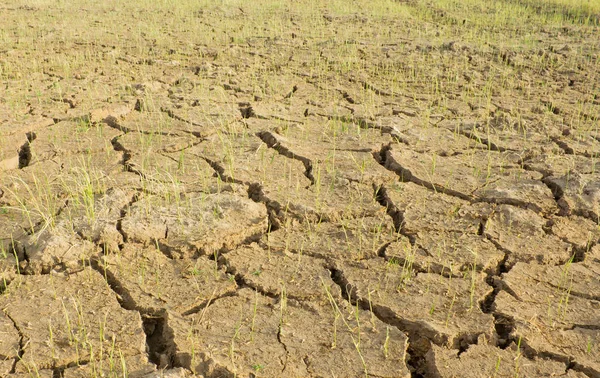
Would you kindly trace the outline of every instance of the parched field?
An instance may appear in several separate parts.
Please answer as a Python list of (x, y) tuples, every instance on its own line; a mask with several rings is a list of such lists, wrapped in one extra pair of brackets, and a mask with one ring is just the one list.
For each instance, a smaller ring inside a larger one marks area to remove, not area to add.
[(600, 377), (600, 0), (330, 0), (179, 0), (6, 0), (0, 6), (0, 377), (423, 377)]

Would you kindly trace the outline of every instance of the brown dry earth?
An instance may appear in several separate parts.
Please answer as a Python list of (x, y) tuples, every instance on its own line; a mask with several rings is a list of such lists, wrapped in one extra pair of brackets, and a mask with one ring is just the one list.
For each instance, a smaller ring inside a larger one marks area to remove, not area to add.
[[(357, 377), (600, 377), (600, 174), (595, 165), (600, 154), (597, 27), (578, 24), (532, 28), (536, 45), (458, 43), (452, 37), (461, 30), (459, 14), (433, 12), (423, 19), (316, 10), (314, 21), (322, 33), (313, 35), (290, 8), (275, 14), (286, 26), (276, 37), (266, 32), (272, 25), (254, 28), (255, 38), (221, 40), (215, 22), (242, 28), (253, 18), (250, 7), (207, 7), (192, 14), (215, 42), (197, 43), (183, 25), (165, 40), (137, 32), (120, 18), (141, 22), (136, 8), (86, 10), (68, 33), (53, 20), (66, 10), (45, 2), (35, 8), (13, 0), (0, 10), (7, 31), (0, 43), (0, 377)], [(24, 19), (43, 37), (40, 43), (20, 28)], [(413, 80), (392, 79), (393, 70), (415, 73)], [(408, 2), (406, 8), (425, 13), (425, 4)], [(162, 9), (149, 11), (150, 17), (175, 16)], [(362, 25), (351, 40), (341, 30)]]

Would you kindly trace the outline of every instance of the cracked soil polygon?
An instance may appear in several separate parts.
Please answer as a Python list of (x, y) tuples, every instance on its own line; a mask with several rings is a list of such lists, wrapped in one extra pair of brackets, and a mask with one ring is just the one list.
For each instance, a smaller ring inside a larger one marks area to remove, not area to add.
[(126, 240), (147, 245), (158, 245), (169, 255), (175, 257), (194, 257), (200, 254), (208, 255), (216, 253), (223, 249), (231, 249), (245, 242), (258, 239), (267, 229), (267, 215), (265, 206), (230, 193), (209, 194), (199, 193), (182, 194), (179, 198), (167, 199), (157, 196), (148, 196), (138, 201), (131, 206), (122, 222), (122, 229)]
[[(22, 338), (20, 349), (22, 353), (16, 363), (16, 372), (24, 373), (32, 370), (51, 369), (96, 359), (100, 360), (112, 355), (132, 356), (145, 353), (145, 337), (140, 316), (137, 312), (127, 311), (121, 308), (114, 293), (110, 289), (102, 276), (90, 268), (86, 268), (79, 272), (65, 276), (52, 274), (47, 275), (23, 276), (17, 281), (13, 281), (2, 297), (0, 304), (6, 316), (11, 319)], [(4, 338), (3, 342), (15, 342)]]
[(406, 337), (398, 330), (383, 323), (365, 311), (344, 305), (342, 301), (332, 300), (331, 305), (310, 311), (288, 303), (284, 294), (278, 299), (271, 299), (249, 289), (241, 289), (236, 296), (224, 298), (216, 301), (200, 314), (188, 319), (178, 319), (170, 322), (175, 332), (174, 341), (177, 348), (176, 362), (196, 372), (212, 376), (237, 374), (246, 376), (252, 374), (260, 365), (262, 374), (301, 376), (357, 375), (368, 374), (384, 377), (409, 377), (404, 361), (406, 350)]

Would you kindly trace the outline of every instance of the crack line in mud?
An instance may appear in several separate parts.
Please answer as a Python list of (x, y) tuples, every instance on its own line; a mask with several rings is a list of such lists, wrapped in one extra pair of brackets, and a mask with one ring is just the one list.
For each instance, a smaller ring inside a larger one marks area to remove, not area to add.
[(33, 141), (38, 137), (34, 132), (27, 132), (26, 137), (27, 141), (19, 148), (18, 153), (18, 169), (22, 169), (26, 167), (30, 164), (32, 158), (31, 145)]
[[(127, 215), (130, 208), (137, 202), (141, 199), (141, 193), (138, 192), (133, 195), (131, 199), (120, 211), (119, 216), (116, 222), (115, 229), (120, 233), (124, 243), (126, 243), (128, 240), (127, 236), (123, 229), (122, 224), (123, 220)], [(119, 249), (122, 250), (124, 247), (124, 245), (118, 245)]]
[(118, 139), (125, 134), (122, 134), (111, 139), (111, 144), (113, 147), (114, 151), (123, 153), (122, 154), (122, 159), (120, 162), (124, 167), (125, 170), (141, 175), (141, 173), (135, 172), (131, 170), (128, 163), (132, 156), (132, 155), (131, 151), (127, 150), (119, 141)]
[(380, 96), (388, 96), (388, 97), (392, 96), (391, 93), (389, 93), (378, 88), (377, 88), (370, 83), (366, 81), (362, 81), (361, 83), (364, 89), (373, 91), (376, 94)]
[(376, 201), (383, 207), (385, 208), (388, 216), (392, 219), (395, 230), (399, 233), (403, 235), (408, 237), (412, 245), (414, 241), (414, 237), (403, 233), (404, 223), (404, 214), (392, 201), (389, 197), (387, 193), (387, 188), (383, 185), (378, 185), (374, 184), (373, 186)]
[[(386, 324), (397, 328), (407, 336), (408, 340), (408, 350), (406, 364), (410, 371), (413, 378), (418, 378), (434, 376), (426, 361), (426, 355), (431, 348), (431, 343), (442, 346), (447, 344), (448, 340), (446, 335), (435, 334), (435, 331), (428, 330), (426, 326), (421, 323), (400, 318), (390, 309), (385, 306), (369, 303), (362, 299), (356, 296), (355, 287), (347, 281), (342, 271), (330, 267), (329, 269), (333, 282), (340, 287), (343, 298), (353, 306), (360, 306), (363, 310), (368, 311), (375, 315), (378, 319)], [(459, 347), (466, 349), (468, 345), (476, 343), (479, 334), (473, 335), (466, 334), (461, 336), (457, 342)]]
[(152, 136), (157, 135), (169, 137), (179, 136), (175, 133), (156, 131), (149, 131), (136, 129), (132, 129), (121, 125), (116, 117), (110, 115), (102, 120), (103, 123), (115, 129), (124, 133), (124, 134), (135, 133)]
[(392, 142), (382, 146), (379, 152), (372, 155), (378, 163), (388, 170), (400, 177), (401, 182), (411, 182), (437, 193), (441, 193), (447, 195), (469, 202), (470, 204), (483, 203), (502, 205), (509, 205), (525, 209), (529, 209), (538, 212), (542, 212), (542, 208), (535, 203), (523, 201), (518, 199), (504, 198), (504, 199), (480, 197), (472, 194), (477, 191), (492, 183), (501, 180), (499, 178), (489, 183), (484, 184), (474, 189), (471, 194), (466, 194), (450, 188), (425, 180), (421, 179), (416, 176), (408, 169), (403, 167), (396, 161), (390, 163), (389, 155), (391, 150)]
[(573, 149), (566, 142), (559, 139), (559, 138), (555, 136), (550, 138), (565, 154), (570, 155), (574, 155), (575, 153)]
[[(225, 256), (221, 255), (218, 260), (219, 267), (226, 267), (226, 273), (231, 274), (234, 278), (237, 285), (237, 290), (248, 288), (258, 293), (263, 296), (277, 301), (281, 301), (281, 294), (274, 293), (269, 291), (264, 288), (249, 282), (242, 274), (237, 271), (233, 265), (229, 263)], [(315, 312), (315, 310), (309, 306), (305, 305), (305, 303), (307, 298), (299, 297), (292, 295), (286, 294), (286, 300), (290, 301), (286, 305), (298, 307), (310, 312)]]
[[(5, 316), (9, 318), (13, 324), (13, 325), (20, 337), (19, 342), (19, 348), (17, 352), (17, 355), (9, 373), (10, 374), (15, 374), (16, 370), (17, 364), (22, 358), (25, 352), (25, 349), (29, 343), (29, 339), (26, 336), (21, 330), (17, 324), (17, 323), (9, 313), (5, 309), (4, 312)], [(27, 338), (27, 341), (24, 340)]]
[(561, 363), (566, 364), (566, 371), (571, 370), (581, 373), (590, 377), (596, 377), (600, 376), (600, 371), (588, 366), (584, 366), (577, 362), (570, 356), (547, 351), (538, 351), (529, 345), (526, 338), (519, 334), (516, 339), (520, 340), (521, 347), (524, 355), (526, 358), (531, 359), (538, 357), (542, 359), (547, 359)]
[[(600, 295), (596, 295), (588, 294), (576, 291), (569, 289), (567, 295), (576, 297), (587, 300), (600, 301)], [(539, 284), (546, 284), (550, 286), (555, 289), (561, 290), (565, 290), (565, 287), (562, 287), (559, 285), (554, 284), (548, 281), (544, 281), (531, 276), (527, 277)], [(516, 295), (512, 295), (516, 298), (520, 300)], [(598, 327), (600, 330), (600, 325)]]
[[(106, 281), (109, 288), (115, 293), (117, 301), (123, 309), (130, 311), (135, 311), (139, 313), (142, 320), (144, 333), (146, 334), (146, 340), (148, 359), (159, 368), (184, 367), (173, 364), (173, 357), (175, 353), (174, 336), (172, 329), (168, 326), (166, 309), (161, 309), (157, 311), (153, 311), (139, 307), (127, 289), (120, 284), (117, 278), (96, 259), (91, 260), (91, 267), (103, 276)], [(161, 365), (166, 358), (168, 362), (167, 366)]]
[(483, 145), (485, 145), (489, 150), (498, 152), (502, 152), (513, 151), (513, 150), (499, 146), (494, 143), (489, 139), (479, 136), (475, 133), (467, 130), (460, 130), (459, 128), (458, 133)]
[[(198, 305), (180, 314), (184, 317), (196, 314), (200, 312), (204, 312), (212, 305), (216, 302), (222, 299), (236, 296), (237, 293), (235, 292), (228, 292), (221, 295), (215, 296), (214, 291), (210, 298), (204, 301)], [(198, 321), (199, 323), (203, 317), (202, 315)], [(239, 285), (238, 288), (239, 290)]]
[(244, 182), (227, 175), (224, 167), (217, 161), (211, 159), (203, 155), (195, 155), (206, 162), (215, 171), (215, 175), (222, 181), (226, 183), (231, 183), (245, 185), (251, 185), (250, 183)]
[(285, 351), (285, 359), (283, 362), (283, 366), (281, 371), (282, 373), (286, 370), (287, 366), (287, 362), (290, 354), (286, 345), (282, 340), (282, 330), (283, 326), (284, 325), (280, 324), (278, 329), (277, 336), (278, 343), (282, 345)]
[(282, 144), (276, 138), (271, 132), (267, 131), (261, 131), (256, 134), (268, 147), (274, 149), (280, 154), (288, 158), (302, 162), (305, 168), (304, 174), (310, 181), (313, 186), (315, 183), (315, 179), (312, 173), (313, 168), (313, 164), (311, 160), (303, 156), (298, 155)]
[[(198, 126), (200, 127), (204, 125), (188, 120), (176, 115), (172, 110), (165, 107), (160, 107), (160, 111), (164, 113), (169, 117), (175, 120), (186, 123), (193, 126)], [(198, 135), (193, 134), (196, 136)]]
[(279, 229), (279, 223), (276, 218), (276, 213), (281, 209), (281, 205), (276, 201), (270, 199), (264, 195), (261, 184), (257, 182), (248, 182), (236, 179), (226, 174), (226, 169), (217, 161), (209, 158), (203, 155), (195, 155), (199, 158), (204, 160), (214, 171), (216, 176), (223, 182), (228, 183), (243, 185), (247, 186), (247, 195), (249, 199), (256, 203), (262, 203), (267, 208), (268, 220), (267, 233)]
[(397, 162), (391, 163), (389, 157), (391, 149), (392, 143), (387, 144), (382, 146), (379, 153), (374, 155), (374, 157), (378, 163), (388, 170), (395, 173), (399, 176), (402, 182), (412, 182), (420, 186), (424, 187), (437, 193), (441, 193), (452, 196), (470, 202), (475, 202), (473, 197), (457, 191), (421, 179), (412, 174), (410, 170), (403, 167)]

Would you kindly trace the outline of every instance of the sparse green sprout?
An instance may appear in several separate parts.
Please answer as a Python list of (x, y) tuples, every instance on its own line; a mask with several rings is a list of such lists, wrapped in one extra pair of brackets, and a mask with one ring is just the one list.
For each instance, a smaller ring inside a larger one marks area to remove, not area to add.
[(390, 340), (389, 329), (390, 331), (389, 326), (386, 326), (386, 336), (383, 348), (384, 350), (384, 357), (387, 358), (388, 358), (389, 352), (389, 342)]

